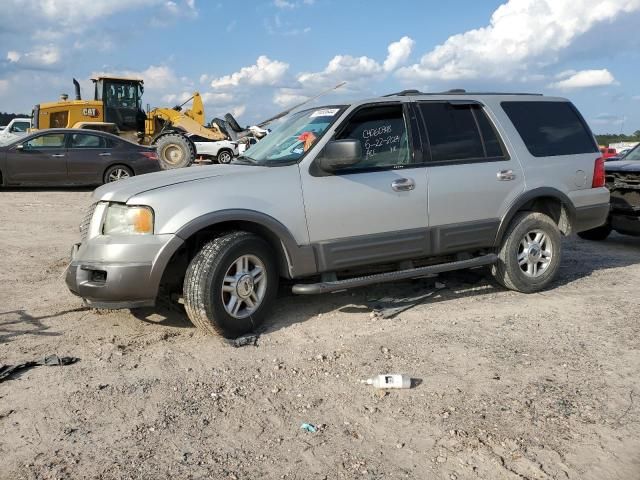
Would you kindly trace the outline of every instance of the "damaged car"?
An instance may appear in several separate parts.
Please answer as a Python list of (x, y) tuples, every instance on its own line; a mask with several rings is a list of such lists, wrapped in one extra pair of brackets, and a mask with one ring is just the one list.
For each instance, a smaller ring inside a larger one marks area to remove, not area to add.
[(614, 231), (625, 235), (640, 236), (640, 144), (626, 154), (622, 159), (615, 161), (607, 161), (605, 165), (606, 177), (606, 186), (610, 191), (610, 212), (606, 223), (599, 227), (579, 233), (580, 237), (589, 240), (600, 241), (604, 240)]

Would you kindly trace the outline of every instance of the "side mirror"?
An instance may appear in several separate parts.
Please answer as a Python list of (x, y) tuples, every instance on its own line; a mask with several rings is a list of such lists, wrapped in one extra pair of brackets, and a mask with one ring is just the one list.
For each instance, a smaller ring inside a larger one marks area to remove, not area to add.
[(333, 172), (340, 169), (355, 165), (362, 160), (362, 149), (360, 141), (351, 139), (329, 141), (318, 158), (318, 165), (321, 170), (328, 172)]
[(19, 151), (20, 151), (24, 150), (24, 146), (23, 144), (20, 144), (16, 145), (15, 149)]

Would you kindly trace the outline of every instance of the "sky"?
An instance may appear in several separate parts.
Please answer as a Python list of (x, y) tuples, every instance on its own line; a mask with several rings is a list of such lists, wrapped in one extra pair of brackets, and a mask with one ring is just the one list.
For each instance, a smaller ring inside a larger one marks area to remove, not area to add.
[(243, 126), (256, 123), (343, 81), (347, 84), (311, 104), (348, 102), (410, 88), (433, 92), (456, 88), (490, 91), (533, 92), (572, 99), (596, 133), (632, 133), (640, 128), (640, 0), (449, 0), (445, 2), (424, 0), (138, 0), (2, 0), (0, 27), (0, 111), (28, 113), (36, 103), (57, 100), (61, 93), (73, 94), (72, 77), (80, 80), (83, 98), (92, 98), (91, 77), (103, 73), (141, 77), (145, 82), (144, 103), (152, 106), (172, 106), (189, 98), (195, 90), (203, 95), (207, 120), (231, 111)]

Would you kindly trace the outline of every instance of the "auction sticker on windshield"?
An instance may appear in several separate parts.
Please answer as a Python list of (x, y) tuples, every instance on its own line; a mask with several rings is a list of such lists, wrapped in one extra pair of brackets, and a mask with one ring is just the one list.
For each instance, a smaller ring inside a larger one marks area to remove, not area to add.
[(314, 111), (310, 116), (310, 118), (320, 117), (327, 116), (334, 116), (339, 110), (339, 108), (334, 108), (330, 109), (322, 109)]

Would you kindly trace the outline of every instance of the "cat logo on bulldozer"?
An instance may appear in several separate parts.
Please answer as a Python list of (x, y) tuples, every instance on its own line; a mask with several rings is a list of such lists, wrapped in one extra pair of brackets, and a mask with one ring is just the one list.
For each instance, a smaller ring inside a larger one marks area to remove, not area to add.
[(97, 117), (99, 116), (99, 112), (97, 108), (83, 108), (82, 112), (83, 116), (93, 117)]

